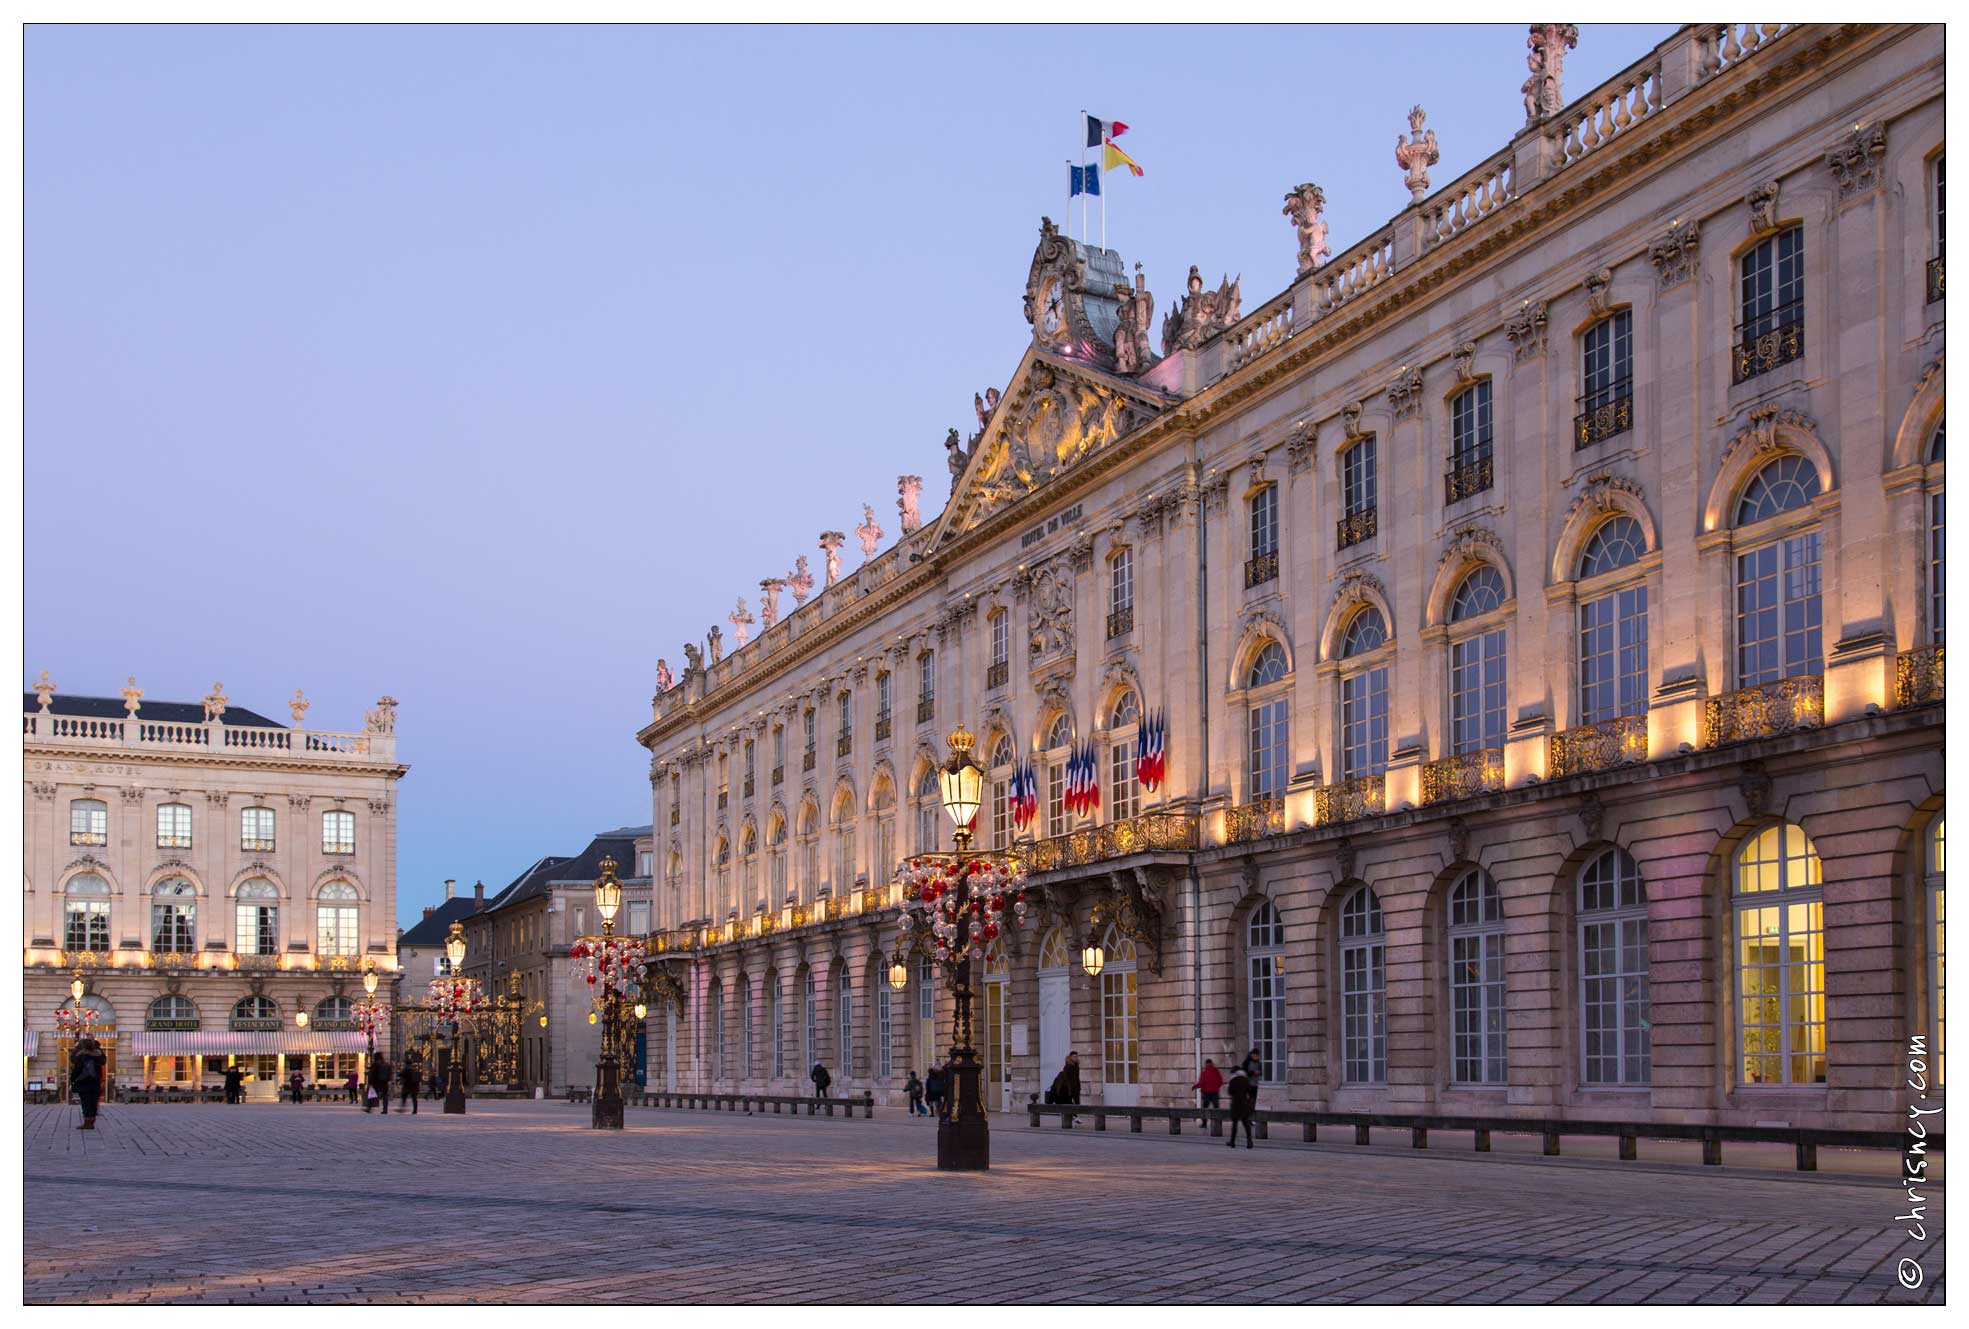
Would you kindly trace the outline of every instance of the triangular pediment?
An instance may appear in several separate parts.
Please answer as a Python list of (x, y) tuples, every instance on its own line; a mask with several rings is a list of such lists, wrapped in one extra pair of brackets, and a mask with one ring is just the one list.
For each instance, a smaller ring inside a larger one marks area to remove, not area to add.
[(1034, 348), (1028, 348), (998, 404), (978, 436), (948, 505), (939, 520), (933, 546), (938, 546), (1013, 507), (1109, 449), (1175, 403), (1176, 399), (1114, 374)]

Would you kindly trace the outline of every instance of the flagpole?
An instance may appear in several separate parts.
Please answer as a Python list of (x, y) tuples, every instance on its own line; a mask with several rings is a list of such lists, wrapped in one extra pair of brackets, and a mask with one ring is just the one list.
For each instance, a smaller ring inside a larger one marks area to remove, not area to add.
[[(1083, 179), (1087, 159), (1086, 130), (1087, 113), (1081, 108), (1077, 135), (1081, 144)], [(1087, 197), (1084, 187), (1081, 197), (1081, 240), (1084, 245), (1086, 239), (1087, 217)]]

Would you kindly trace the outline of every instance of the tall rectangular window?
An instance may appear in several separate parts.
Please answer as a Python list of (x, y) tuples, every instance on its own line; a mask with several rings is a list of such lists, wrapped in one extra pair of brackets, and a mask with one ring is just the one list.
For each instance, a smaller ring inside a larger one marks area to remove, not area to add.
[(933, 652), (925, 652), (919, 658), (919, 702), (934, 704), (937, 685), (936, 658)]
[(1340, 467), (1343, 513), (1338, 525), (1337, 538), (1338, 547), (1344, 549), (1363, 542), (1376, 534), (1377, 475), (1376, 440), (1368, 436), (1341, 453)]
[(330, 854), (353, 854), (355, 847), (354, 824), (356, 819), (351, 811), (330, 811), (324, 813), (322, 819), (322, 852)]
[(1140, 788), (1136, 768), (1136, 741), (1125, 737), (1113, 741), (1110, 754), (1110, 789), (1109, 808), (1111, 820), (1120, 820), (1137, 816), (1140, 809)]
[(844, 970), (838, 977), (836, 985), (837, 1047), (838, 1070), (841, 1078), (845, 1078), (852, 1074), (852, 1014), (853, 1010), (851, 978)]
[(809, 1070), (818, 1061), (818, 1044), (817, 1040), (818, 1026), (817, 983), (814, 971), (809, 969), (806, 976), (804, 1011), (805, 1020), (804, 1035), (804, 1061)]
[[(806, 756), (811, 760), (816, 750), (816, 713), (810, 709), (804, 713), (803, 720), (804, 731), (803, 744), (803, 750)], [(813, 762), (809, 760), (807, 764), (811, 766)]]
[(995, 665), (1007, 664), (1009, 659), (1009, 614), (1001, 611), (990, 618), (990, 664)]
[(874, 985), (877, 1005), (877, 1061), (876, 1074), (886, 1080), (893, 1072), (892, 1037), (892, 992), (886, 981), (879, 981)]
[(1452, 753), (1463, 754), (1503, 746), (1505, 722), (1505, 630), (1497, 629), (1451, 644), (1451, 703)]
[(1055, 763), (1048, 767), (1048, 826), (1052, 835), (1063, 835), (1069, 828), (1064, 802), (1066, 780), (1064, 763)]
[(1648, 612), (1646, 587), (1636, 585), (1587, 602), (1580, 607), (1580, 652), (1582, 724), (1594, 724), (1621, 717), (1644, 715), (1646, 710)]
[(1115, 551), (1109, 562), (1109, 576), (1108, 637), (1117, 637), (1131, 630), (1133, 626), (1133, 561), (1132, 548), (1124, 546)]
[(1360, 886), (1342, 907), (1340, 953), (1343, 1079), (1348, 1084), (1383, 1084), (1387, 1077), (1385, 1015), (1385, 932), (1378, 900), (1371, 888)]
[(1740, 322), (1733, 364), (1733, 382), (1739, 383), (1802, 356), (1804, 285), (1803, 226), (1792, 226), (1763, 240), (1741, 258), (1740, 266)]
[(100, 800), (79, 799), (71, 801), (71, 821), (70, 844), (98, 846), (107, 845), (107, 805)]
[(1785, 678), (1823, 673), (1822, 650), (1820, 532), (1814, 531), (1772, 543), (1739, 556), (1737, 609), (1738, 687), (1751, 687)]
[(1631, 313), (1623, 310), (1592, 324), (1581, 339), (1582, 371), (1582, 390), (1575, 422), (1575, 447), (1583, 448), (1631, 429), (1633, 411)]
[(183, 849), (191, 847), (191, 809), (189, 805), (172, 803), (160, 805), (157, 810), (157, 848)]
[(239, 902), (236, 906), (235, 950), (242, 954), (271, 955), (279, 952), (278, 923), (278, 905), (273, 903)]
[(1939, 492), (1929, 495), (1929, 624), (1931, 640), (1939, 645), (1944, 639), (1945, 613), (1945, 584), (1944, 495)]
[(876, 679), (877, 691), (877, 721), (888, 721), (892, 714), (892, 706), (893, 682), (891, 674), (885, 671), (878, 674)]
[(1288, 747), (1288, 698), (1281, 696), (1252, 706), (1249, 713), (1248, 732), (1249, 773), (1252, 799), (1283, 794), (1287, 781)]
[(268, 807), (248, 807), (241, 811), (241, 850), (251, 852), (269, 852), (275, 850), (275, 814), (273, 809)]
[(786, 1075), (785, 1056), (785, 1042), (783, 1024), (783, 994), (779, 982), (775, 977), (770, 998), (770, 1006), (773, 1053), (773, 1077), (782, 1078)]
[(1276, 552), (1278, 545), (1277, 498), (1276, 485), (1265, 485), (1250, 498), (1250, 531), (1251, 553), (1253, 557)]
[(1460, 467), (1491, 458), (1493, 435), (1492, 402), (1492, 384), (1486, 378), (1458, 394), (1451, 402), (1452, 450), (1452, 463)]
[(1385, 772), (1388, 750), (1388, 668), (1383, 666), (1345, 677), (1341, 682), (1342, 738), (1342, 778), (1353, 779)]

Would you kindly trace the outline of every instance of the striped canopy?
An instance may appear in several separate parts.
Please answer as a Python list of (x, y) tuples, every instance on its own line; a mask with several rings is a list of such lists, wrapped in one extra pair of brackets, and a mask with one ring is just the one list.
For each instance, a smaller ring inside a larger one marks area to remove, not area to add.
[(362, 1052), (367, 1049), (366, 1036), (356, 1032), (328, 1032), (293, 1030), (255, 1032), (222, 1030), (200, 1031), (148, 1031), (131, 1035), (129, 1053), (136, 1056), (245, 1055), (337, 1053)]

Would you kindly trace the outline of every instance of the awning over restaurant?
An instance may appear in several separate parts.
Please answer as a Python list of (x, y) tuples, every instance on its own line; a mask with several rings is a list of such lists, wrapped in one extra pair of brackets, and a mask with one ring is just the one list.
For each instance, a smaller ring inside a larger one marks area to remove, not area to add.
[(38, 1031), (31, 1029), (24, 1029), (24, 1056), (31, 1058), (37, 1054), (38, 1048)]
[(129, 1041), (128, 1054), (136, 1056), (245, 1055), (340, 1053), (363, 1052), (367, 1047), (366, 1035), (356, 1032), (328, 1032), (306, 1031), (253, 1032), (221, 1030), (201, 1031), (149, 1031), (133, 1034)]

